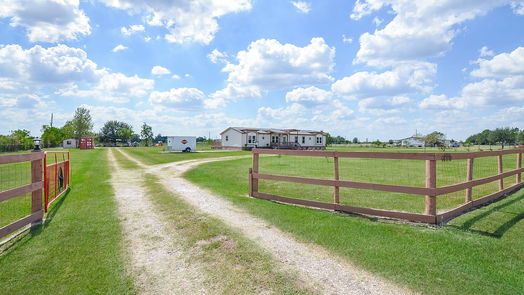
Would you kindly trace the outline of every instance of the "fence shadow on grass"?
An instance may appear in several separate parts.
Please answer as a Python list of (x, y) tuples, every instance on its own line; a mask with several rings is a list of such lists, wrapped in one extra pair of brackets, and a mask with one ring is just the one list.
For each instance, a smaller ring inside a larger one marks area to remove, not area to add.
[(22, 246), (34, 238), (39, 236), (43, 232), (45, 228), (49, 226), (53, 220), (56, 214), (69, 194), (72, 189), (68, 189), (54, 204), (50, 208), (44, 222), (40, 224), (33, 226), (25, 230), (4, 244), (0, 248), (0, 258), (6, 253), (12, 251), (17, 248)]
[[(524, 219), (524, 190), (520, 190), (507, 197), (506, 198), (488, 206), (482, 211), (478, 210), (472, 211), (471, 214), (475, 214), (470, 218), (455, 225), (447, 224), (450, 227), (486, 236), (497, 238), (502, 238), (505, 233), (519, 222)], [(486, 230), (474, 228), (477, 225), (482, 228), (482, 223), (495, 224), (495, 227), (486, 228)], [(514, 199), (507, 200), (513, 197), (517, 195)], [(464, 217), (468, 217), (467, 213)], [(496, 213), (503, 213), (501, 214), (494, 214)]]
[(71, 189), (69, 188), (49, 209), (48, 213), (47, 213), (45, 221), (43, 225), (44, 228), (50, 225), (53, 220), (54, 217), (70, 193)]

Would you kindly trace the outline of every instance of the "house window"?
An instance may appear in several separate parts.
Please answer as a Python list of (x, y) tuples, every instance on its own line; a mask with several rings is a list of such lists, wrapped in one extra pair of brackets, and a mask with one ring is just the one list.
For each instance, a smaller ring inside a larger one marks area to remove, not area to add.
[(262, 139), (263, 140), (266, 138), (263, 136)]
[(254, 144), (256, 140), (256, 136), (248, 136), (248, 143), (253, 144)]
[(302, 144), (306, 143), (305, 142), (305, 137), (303, 135), (302, 140)]
[(272, 136), (271, 138), (271, 142), (274, 143), (278, 143), (279, 141), (279, 137), (277, 136)]
[(228, 141), (228, 136), (226, 134), (225, 140)]
[(71, 145), (71, 141), (67, 141), (66, 145), (67, 143), (67, 145)]
[(295, 143), (298, 143), (298, 136), (295, 136)]
[(316, 140), (317, 145), (318, 144), (322, 144), (322, 137), (317, 137)]

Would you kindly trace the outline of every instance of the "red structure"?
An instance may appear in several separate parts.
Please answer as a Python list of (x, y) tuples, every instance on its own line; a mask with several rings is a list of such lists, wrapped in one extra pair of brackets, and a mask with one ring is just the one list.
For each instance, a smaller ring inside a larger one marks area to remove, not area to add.
[(94, 138), (80, 138), (79, 147), (81, 149), (94, 149)]

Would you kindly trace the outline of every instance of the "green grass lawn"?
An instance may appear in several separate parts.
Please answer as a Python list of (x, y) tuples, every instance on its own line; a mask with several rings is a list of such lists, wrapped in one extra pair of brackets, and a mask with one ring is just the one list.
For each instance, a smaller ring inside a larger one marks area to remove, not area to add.
[(158, 164), (181, 161), (186, 160), (206, 158), (225, 157), (229, 156), (250, 155), (250, 152), (244, 151), (237, 151), (205, 150), (201, 152), (193, 152), (189, 153), (177, 152), (169, 152), (165, 151), (165, 147), (130, 147), (128, 148), (121, 148), (125, 151), (129, 153), (136, 158), (145, 164), (150, 165)]
[[(250, 158), (230, 161), (204, 164), (186, 173), (185, 177), (197, 184), (211, 190), (265, 220), (305, 241), (318, 244), (366, 269), (419, 292), (431, 294), (516, 294), (524, 290), (524, 223), (524, 190), (496, 203), (471, 212), (451, 221), (448, 226), (432, 227), (393, 223), (276, 203), (247, 197), (248, 169), (251, 165)], [(265, 165), (260, 172), (303, 173), (298, 169), (290, 169), (288, 165), (307, 165), (309, 176), (331, 176), (320, 162), (330, 163), (324, 158), (310, 159), (305, 163), (287, 163), (283, 157), (262, 157), (261, 162)], [(384, 169), (365, 162), (360, 168), (350, 169), (342, 175), (347, 179), (353, 177), (363, 180)], [(283, 195), (282, 190), (294, 196), (301, 196), (305, 192), (314, 197), (324, 192), (294, 187), (291, 183), (274, 188)], [(419, 197), (420, 206), (404, 202), (387, 201), (387, 205), (403, 209), (422, 209), (423, 197)], [(405, 179), (395, 178), (404, 183), (420, 183), (421, 178)], [(272, 188), (263, 184), (260, 191)], [(396, 177), (394, 172), (383, 178)], [(478, 163), (479, 172), (485, 164)], [(453, 170), (458, 168), (442, 167)]]
[[(420, 187), (425, 187), (425, 161), (419, 160), (373, 159), (346, 158), (339, 158), (340, 180), (384, 184)], [(266, 156), (260, 156), (259, 167), (259, 173), (325, 179), (334, 179), (334, 167), (333, 158), (328, 157), (278, 156)], [(424, 213), (424, 196), (349, 188), (340, 188), (340, 204), (381, 209), (396, 210), (417, 213)], [(259, 180), (259, 191), (282, 196), (333, 203), (333, 187), (303, 184), (288, 182), (268, 180)], [(437, 186), (445, 186), (466, 181), (467, 160), (454, 160), (449, 162), (437, 161)], [(474, 179), (497, 175), (497, 157), (482, 157), (474, 160)], [(464, 202), (466, 191), (457, 192), (439, 196), (437, 200), (437, 208), (442, 212), (458, 206)], [(473, 188), (473, 200), (498, 191), (498, 181)], [(503, 166), (505, 172), (516, 168), (516, 154), (503, 155)], [(247, 181), (246, 171), (250, 167), (250, 160), (244, 160), (242, 164), (241, 176)], [(505, 180), (506, 187), (515, 183), (515, 175)]]
[(125, 272), (122, 248), (122, 234), (117, 215), (116, 207), (111, 185), (107, 181), (110, 177), (110, 172), (107, 164), (105, 148), (94, 150), (71, 150), (73, 172), (72, 181), (72, 190), (64, 197), (56, 201), (52, 207), (45, 224), (36, 228), (21, 238), (6, 251), (0, 255), (0, 288), (2, 294), (133, 294), (134, 287), (129, 275)]

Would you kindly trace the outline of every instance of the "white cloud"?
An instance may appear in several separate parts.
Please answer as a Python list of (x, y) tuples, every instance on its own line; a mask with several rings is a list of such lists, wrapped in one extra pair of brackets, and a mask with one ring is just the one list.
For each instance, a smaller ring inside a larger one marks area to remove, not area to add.
[(116, 103), (124, 103), (129, 101), (130, 97), (142, 97), (148, 94), (152, 90), (154, 89), (154, 81), (150, 79), (145, 79), (141, 78), (136, 75), (132, 76), (127, 76), (121, 73), (110, 73), (106, 71), (95, 86), (86, 90), (84, 89), (79, 89), (77, 85), (59, 92), (63, 96), (72, 96), (94, 98), (103, 101), (108, 101)]
[(300, 12), (306, 14), (307, 14), (310, 12), (311, 8), (311, 4), (307, 2), (301, 1), (291, 1), (292, 5)]
[(142, 25), (132, 25), (128, 27), (129, 28), (123, 27), (121, 29), (121, 33), (125, 36), (129, 36), (136, 33), (145, 31), (145, 27)]
[(216, 63), (221, 62), (226, 63), (228, 62), (226, 58), (228, 57), (227, 53), (222, 52), (218, 51), (220, 50), (214, 49), (211, 53), (207, 55), (208, 59), (213, 63)]
[(20, 26), (26, 28), (29, 41), (34, 42), (48, 42), (53, 43), (66, 40), (72, 40), (76, 39), (81, 35), (90, 35), (90, 30), (89, 19), (79, 7), (79, 0), (42, 0), (38, 1), (30, 0), (19, 0), (15, 1), (7, 0), (0, 0), (0, 18), (10, 18), (10, 25), (14, 27)]
[(147, 36), (148, 37), (144, 37), (144, 41), (147, 42), (151, 41), (151, 37)]
[(262, 39), (252, 42), (247, 49), (237, 53), (236, 57), (238, 64), (228, 64), (221, 70), (229, 73), (226, 88), (215, 92), (211, 97), (229, 99), (260, 96), (262, 91), (288, 88), (309, 85), (329, 84), (333, 79), (330, 75), (334, 66), (335, 49), (328, 46), (322, 38), (313, 38), (307, 46), (301, 47), (291, 44), (282, 44), (276, 40), (270, 39)]
[(376, 24), (374, 25), (378, 27), (379, 26), (383, 23), (383, 20), (377, 17), (374, 17), (373, 19), (373, 23)]
[(173, 74), (171, 78), (177, 80), (181, 79), (181, 77), (179, 75), (175, 74)]
[(342, 37), (342, 42), (345, 43), (351, 44), (353, 41), (353, 39), (349, 37), (346, 37), (346, 36), (344, 33)]
[(63, 84), (73, 82), (90, 82), (97, 81), (102, 73), (97, 69), (97, 65), (87, 58), (86, 52), (81, 49), (69, 47), (65, 45), (59, 45), (47, 48), (43, 48), (38, 45), (26, 50), (18, 45), (0, 45), (0, 77), (3, 77), (5, 83), (26, 83), (30, 82), (44, 85), (49, 84)]
[(510, 53), (503, 53), (495, 56), (489, 60), (485, 59), (481, 59), (477, 60), (478, 65), (479, 63), (479, 68), (471, 72), (471, 75), (475, 77), (493, 77), (498, 78), (509, 77), (515, 75), (524, 75), (524, 47), (519, 47)]
[(354, 111), (345, 105), (341, 102), (337, 100), (333, 100), (331, 107), (323, 111), (319, 111), (315, 113), (312, 119), (313, 122), (319, 121), (333, 125), (340, 125), (341, 121), (345, 121), (354, 119)]
[(489, 50), (489, 48), (485, 46), (483, 46), (479, 51), (479, 53), (480, 57), (491, 56), (495, 55), (493, 54), (495, 53), (491, 50)]
[(431, 95), (424, 99), (419, 103), (419, 107), (423, 109), (430, 109), (437, 110), (446, 109), (450, 109), (465, 108), (466, 104), (463, 99), (457, 98), (449, 98), (445, 95)]
[(164, 67), (160, 66), (156, 65), (158, 66), (154, 66), (151, 71), (151, 74), (159, 76), (172, 74), (170, 73), (172, 72), (168, 69)]
[(155, 91), (150, 94), (149, 99), (150, 103), (157, 106), (161, 106), (167, 108), (179, 110), (189, 110), (201, 107), (203, 102), (206, 97), (203, 92), (195, 88), (173, 88), (165, 92)]
[(474, 106), (494, 106), (509, 105), (524, 102), (524, 47), (519, 47), (509, 53), (502, 53), (493, 57), (492, 59), (480, 59), (476, 61), (480, 68), (471, 71), (471, 76), (485, 79), (467, 84), (463, 88), (459, 96), (454, 98), (449, 98), (445, 95), (432, 95), (423, 100), (419, 105), (421, 108), (432, 109), (457, 109)]
[(291, 121), (296, 122), (296, 120), (300, 121), (302, 116), (306, 113), (306, 107), (296, 103), (294, 103), (289, 106), (278, 108), (262, 107), (258, 109), (257, 117), (261, 120), (266, 121), (274, 121), (276, 120), (280, 122), (287, 121), (287, 122)]
[(309, 107), (317, 105), (324, 104), (331, 102), (332, 98), (332, 93), (328, 91), (312, 86), (307, 88), (297, 88), (290, 91), (285, 94), (286, 102), (294, 103), (298, 103)]
[(410, 101), (410, 98), (403, 96), (395, 96), (393, 97), (372, 97), (363, 99), (359, 101), (359, 111), (363, 113), (368, 113), (378, 115), (397, 113), (403, 110)]
[(112, 49), (113, 54), (114, 53), (128, 49), (129, 48), (121, 44), (120, 44), (118, 45)]
[(381, 73), (367, 72), (358, 72), (352, 75), (339, 80), (332, 84), (332, 88), (333, 92), (349, 99), (358, 99), (375, 96), (394, 96), (416, 92), (429, 92), (432, 88), (430, 84), (436, 72), (436, 66), (433, 64), (420, 62), (407, 65), (402, 65), (397, 67), (392, 70)]
[(461, 94), (462, 98), (467, 104), (476, 106), (491, 105), (505, 105), (522, 102), (524, 101), (524, 75), (505, 78), (501, 80), (486, 79), (479, 82), (471, 83), (464, 87)]
[(495, 7), (510, 3), (510, 1), (495, 1), (491, 0), (475, 1), (442, 1), (438, 0), (424, 1), (396, 0), (359, 0), (355, 4), (351, 17), (356, 20), (366, 15), (385, 7), (390, 7), (395, 16), (383, 29), (370, 33), (363, 33), (360, 38), (360, 47), (355, 61), (378, 67), (395, 65), (400, 62), (418, 60), (442, 55), (451, 48), (453, 39), (459, 31), (456, 26), (468, 20), (472, 20), (478, 16), (483, 15)]
[(511, 6), (512, 8), (514, 13), (518, 15), (524, 15), (524, 2), (520, 1), (513, 1), (511, 2)]
[(147, 1), (146, 0), (100, 0), (108, 6), (125, 10), (133, 14), (143, 14), (149, 25), (165, 27), (168, 31), (164, 38), (169, 42), (182, 43), (195, 42), (205, 44), (209, 44), (214, 38), (215, 33), (219, 30), (219, 26), (216, 20), (227, 14), (250, 10), (251, 6), (251, 0), (228, 1), (185, 0), (174, 1), (168, 0)]
[(407, 123), (407, 122), (404, 118), (396, 116), (392, 117), (382, 117), (375, 120), (374, 123), (376, 125), (401, 125)]

